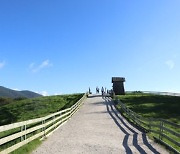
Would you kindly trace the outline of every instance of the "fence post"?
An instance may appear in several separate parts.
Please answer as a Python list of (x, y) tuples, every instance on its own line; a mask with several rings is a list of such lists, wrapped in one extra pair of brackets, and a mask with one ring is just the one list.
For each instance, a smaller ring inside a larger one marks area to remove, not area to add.
[[(25, 126), (21, 126), (21, 132), (23, 132), (23, 127)], [(21, 143), (23, 140), (23, 136), (21, 136)]]
[[(26, 131), (26, 124), (22, 126), (21, 127), (21, 132)], [(26, 135), (27, 134), (21, 136), (21, 142), (24, 140), (26, 140)]]
[[(61, 118), (59, 119), (60, 123), (59, 125), (61, 125), (62, 121), (62, 119)], [(60, 111), (59, 117), (61, 117), (61, 116), (62, 114)]]
[(73, 111), (73, 106), (72, 106), (70, 111), (70, 115), (69, 119), (71, 119)]
[[(163, 135), (163, 131), (164, 127), (163, 129), (164, 125), (164, 122), (162, 120), (161, 125), (161, 131)], [(163, 137), (161, 134), (161, 141)]]
[(151, 133), (151, 129), (152, 119), (148, 119), (149, 121), (149, 130)]
[[(53, 119), (54, 121), (56, 117), (56, 116), (54, 114)], [(53, 126), (56, 122), (55, 120), (53, 123)], [(55, 128), (55, 127), (54, 126), (54, 128)]]
[(159, 139), (162, 140), (163, 128), (163, 122), (164, 121), (160, 120), (160, 130)]
[(45, 120), (42, 120), (42, 126), (43, 124), (42, 131), (44, 132), (43, 136), (45, 137), (46, 136), (45, 129)]
[(137, 126), (140, 126), (139, 121), (139, 119), (135, 113), (134, 115), (134, 119)]
[[(26, 141), (26, 135), (27, 135), (26, 133), (24, 137), (25, 139)], [(26, 130), (26, 123), (25, 126), (24, 125), (25, 128), (25, 132)]]

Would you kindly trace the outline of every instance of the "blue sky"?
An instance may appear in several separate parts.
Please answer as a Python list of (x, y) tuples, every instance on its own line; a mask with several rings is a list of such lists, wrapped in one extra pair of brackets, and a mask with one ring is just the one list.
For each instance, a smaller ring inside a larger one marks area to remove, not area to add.
[(126, 78), (125, 87), (126, 90), (140, 90), (157, 91), (180, 92), (180, 8), (180, 0), (140, 0), (136, 1), (132, 0), (39, 0), (0, 0), (0, 85), (11, 88), (22, 90), (26, 89), (51, 95), (57, 94), (83, 92), (87, 91), (90, 86), (94, 92), (96, 86), (111, 88), (111, 77), (116, 76), (121, 76)]

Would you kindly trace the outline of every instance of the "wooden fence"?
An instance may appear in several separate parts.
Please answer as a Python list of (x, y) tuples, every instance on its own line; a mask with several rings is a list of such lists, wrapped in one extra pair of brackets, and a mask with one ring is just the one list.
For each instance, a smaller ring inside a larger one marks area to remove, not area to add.
[[(166, 146), (171, 150), (174, 152), (179, 154), (180, 153), (179, 149), (180, 149), (180, 129), (180, 125), (167, 121), (163, 119), (148, 118), (144, 118), (131, 110), (124, 104), (119, 100), (116, 100), (116, 103), (120, 104), (121, 108), (125, 114), (131, 121), (142, 128), (143, 128), (149, 132), (151, 132), (156, 140), (157, 140)], [(172, 144), (175, 146), (171, 146)], [(170, 144), (171, 142), (171, 145)]]
[(85, 93), (84, 96), (75, 104), (71, 107), (66, 109), (49, 115), (44, 117), (25, 121), (20, 122), (2, 126), (0, 126), (0, 145), (1, 149), (0, 154), (4, 154), (9, 153), (32, 141), (38, 138), (42, 138), (46, 137), (67, 121), (79, 108), (83, 102), (83, 101), (86, 97)]

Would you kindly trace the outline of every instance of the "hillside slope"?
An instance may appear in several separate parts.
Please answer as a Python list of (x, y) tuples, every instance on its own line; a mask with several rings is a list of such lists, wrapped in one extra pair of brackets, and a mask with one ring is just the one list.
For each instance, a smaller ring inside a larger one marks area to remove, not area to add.
[(14, 102), (1, 106), (0, 107), (0, 126), (3, 125), (13, 123), (15, 122), (27, 120), (44, 116), (48, 115), (48, 114), (56, 112), (60, 110), (65, 109), (70, 107), (80, 99), (85, 94), (70, 94), (72, 95), (67, 95), (51, 96), (41, 97), (29, 99), (21, 100), (14, 100)]
[(29, 98), (41, 97), (43, 95), (38, 94), (34, 92), (28, 91), (24, 90), (26, 91), (18, 91), (14, 90), (1, 86), (0, 87), (0, 97), (16, 98), (20, 97)]

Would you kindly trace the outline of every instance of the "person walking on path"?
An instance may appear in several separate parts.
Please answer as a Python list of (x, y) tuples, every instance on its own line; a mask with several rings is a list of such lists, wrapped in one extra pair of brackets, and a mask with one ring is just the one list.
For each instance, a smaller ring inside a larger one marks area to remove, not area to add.
[(100, 93), (99, 92), (99, 88), (97, 86), (96, 88), (96, 94)]
[(89, 94), (91, 94), (91, 91), (89, 86)]
[(104, 88), (103, 87), (101, 88), (102, 96), (104, 95)]

